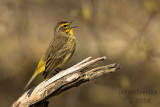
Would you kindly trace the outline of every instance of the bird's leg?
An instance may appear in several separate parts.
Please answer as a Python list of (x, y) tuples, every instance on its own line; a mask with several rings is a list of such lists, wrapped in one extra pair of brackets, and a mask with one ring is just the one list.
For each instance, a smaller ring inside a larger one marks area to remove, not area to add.
[(61, 70), (61, 68), (56, 68), (55, 71), (57, 73), (59, 73)]

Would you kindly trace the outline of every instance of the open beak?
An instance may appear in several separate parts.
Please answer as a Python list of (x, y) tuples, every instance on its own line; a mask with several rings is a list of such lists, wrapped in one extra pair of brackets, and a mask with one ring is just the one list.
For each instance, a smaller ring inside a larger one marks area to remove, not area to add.
[(75, 28), (79, 26), (74, 26), (72, 27), (70, 26), (72, 23), (73, 22), (76, 20), (73, 20), (69, 22), (71, 24), (69, 24), (70, 28)]
[(76, 28), (80, 26), (74, 26), (70, 28)]

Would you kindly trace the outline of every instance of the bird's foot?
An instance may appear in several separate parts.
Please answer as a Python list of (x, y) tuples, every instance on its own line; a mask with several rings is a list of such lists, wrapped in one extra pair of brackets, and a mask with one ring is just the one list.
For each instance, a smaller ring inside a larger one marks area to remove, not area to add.
[(56, 68), (55, 71), (57, 73), (59, 73), (61, 70), (61, 68)]

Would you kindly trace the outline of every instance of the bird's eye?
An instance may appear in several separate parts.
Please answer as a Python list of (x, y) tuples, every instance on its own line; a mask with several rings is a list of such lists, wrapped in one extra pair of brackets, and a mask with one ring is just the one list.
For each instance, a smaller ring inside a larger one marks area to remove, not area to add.
[(62, 26), (65, 27), (67, 27), (67, 25)]

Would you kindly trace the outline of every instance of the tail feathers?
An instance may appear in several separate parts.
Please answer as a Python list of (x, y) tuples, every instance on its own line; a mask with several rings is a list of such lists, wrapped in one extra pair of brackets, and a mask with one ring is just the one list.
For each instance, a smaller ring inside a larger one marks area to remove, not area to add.
[(35, 77), (39, 74), (35, 73), (28, 82), (24, 89), (25, 91), (30, 84), (35, 78)]

